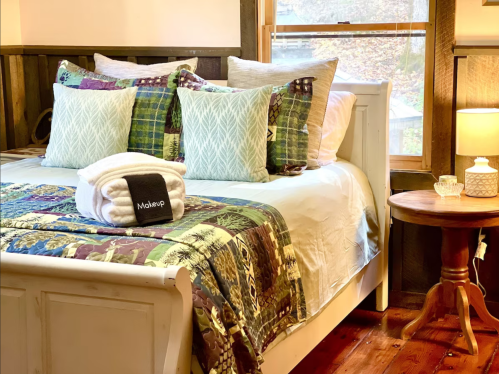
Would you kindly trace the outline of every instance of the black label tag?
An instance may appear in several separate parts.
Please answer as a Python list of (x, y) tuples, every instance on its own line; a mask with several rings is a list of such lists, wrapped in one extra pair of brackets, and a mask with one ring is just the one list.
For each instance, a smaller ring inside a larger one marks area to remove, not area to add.
[(172, 220), (173, 216), (171, 205), (164, 178), (160, 174), (154, 173), (153, 174), (133, 175), (123, 177), (127, 182), (129, 188), (136, 217), (139, 225), (142, 225), (154, 222)]

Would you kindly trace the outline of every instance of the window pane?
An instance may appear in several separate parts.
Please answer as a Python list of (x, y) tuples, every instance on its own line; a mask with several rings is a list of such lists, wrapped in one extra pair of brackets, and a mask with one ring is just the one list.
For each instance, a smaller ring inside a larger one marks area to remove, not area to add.
[(272, 42), (272, 62), (299, 62), (315, 59), (340, 58), (334, 82), (363, 82), (385, 80), (392, 79), (393, 87), (390, 105), (390, 154), (397, 155), (422, 155), (425, 45), (425, 35), (424, 31), (398, 33), (388, 32), (365, 32), (278, 34), (276, 40)]
[(347, 21), (351, 23), (383, 23), (406, 22), (428, 22), (429, 0), (277, 0), (277, 6), (276, 23), (282, 25), (305, 24), (334, 24)]

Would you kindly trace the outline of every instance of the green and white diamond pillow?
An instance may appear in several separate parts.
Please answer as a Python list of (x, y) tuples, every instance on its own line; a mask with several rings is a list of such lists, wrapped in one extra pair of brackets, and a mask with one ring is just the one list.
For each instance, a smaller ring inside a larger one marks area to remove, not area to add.
[(47, 148), (46, 157), (42, 162), (42, 166), (80, 169), (108, 156), (127, 151), (133, 106), (138, 88), (134, 87), (118, 90), (105, 91), (101, 90), (80, 90), (71, 88), (55, 83), (54, 88), (54, 105), (50, 140)]
[(267, 128), (269, 103), (272, 92), (272, 85), (232, 94), (192, 91), (186, 88), (178, 88), (178, 94), (181, 104), (185, 153), (185, 163), (187, 167), (186, 179), (224, 180), (229, 181), (266, 182), (270, 179), (266, 169), (267, 147)]

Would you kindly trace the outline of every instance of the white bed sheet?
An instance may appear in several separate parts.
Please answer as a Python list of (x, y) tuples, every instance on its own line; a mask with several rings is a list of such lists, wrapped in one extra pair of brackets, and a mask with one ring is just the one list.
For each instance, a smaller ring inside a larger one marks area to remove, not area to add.
[[(307, 308), (307, 314), (309, 318), (318, 313), (341, 289), (356, 274), (378, 253), (377, 243), (378, 227), (372, 192), (365, 174), (358, 168), (349, 162), (339, 161), (316, 170), (305, 171), (303, 175), (294, 177), (271, 176), (270, 183), (247, 183), (239, 182), (186, 180), (186, 192), (190, 195), (221, 196), (251, 200), (271, 205), (281, 213), (288, 226), (303, 282)], [(71, 169), (41, 167), (39, 157), (1, 165), (1, 182), (50, 184), (76, 186), (78, 181), (77, 170)]]

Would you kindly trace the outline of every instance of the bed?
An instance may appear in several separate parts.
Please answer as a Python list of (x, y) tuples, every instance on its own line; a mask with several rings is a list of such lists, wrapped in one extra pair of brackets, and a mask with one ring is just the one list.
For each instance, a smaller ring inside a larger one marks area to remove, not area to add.
[[(341, 160), (317, 170), (307, 171), (300, 177), (273, 177), (269, 184), (252, 184), (236, 182), (186, 181), (187, 194), (249, 200), (270, 205), (280, 212), (287, 224), (296, 255), (304, 290), (307, 311), (306, 320), (280, 333), (265, 351), (262, 369), (264, 373), (287, 373), (372, 291), (377, 288), (377, 310), (384, 310), (387, 306), (387, 257), (388, 210), (386, 204), (389, 190), (388, 179), (388, 102), (391, 89), (389, 82), (368, 84), (333, 84), (333, 90), (352, 91), (357, 97), (350, 126), (339, 153)], [(150, 269), (136, 266), (123, 275), (122, 265), (102, 262), (90, 263), (55, 258), (2, 253), (1, 261), (2, 279), (2, 358), (2, 372), (86, 373), (91, 368), (99, 367), (103, 373), (177, 373), (200, 372), (196, 360), (191, 360), (192, 330), (192, 308), (191, 283), (187, 269), (176, 267)], [(3, 165), (1, 182), (75, 186), (77, 182), (76, 170), (41, 168), (39, 158)], [(96, 320), (97, 329), (82, 329), (76, 320)], [(78, 336), (78, 343), (67, 349), (70, 336)], [(94, 356), (81, 347), (93, 346)], [(129, 345), (134, 339), (141, 344)]]

